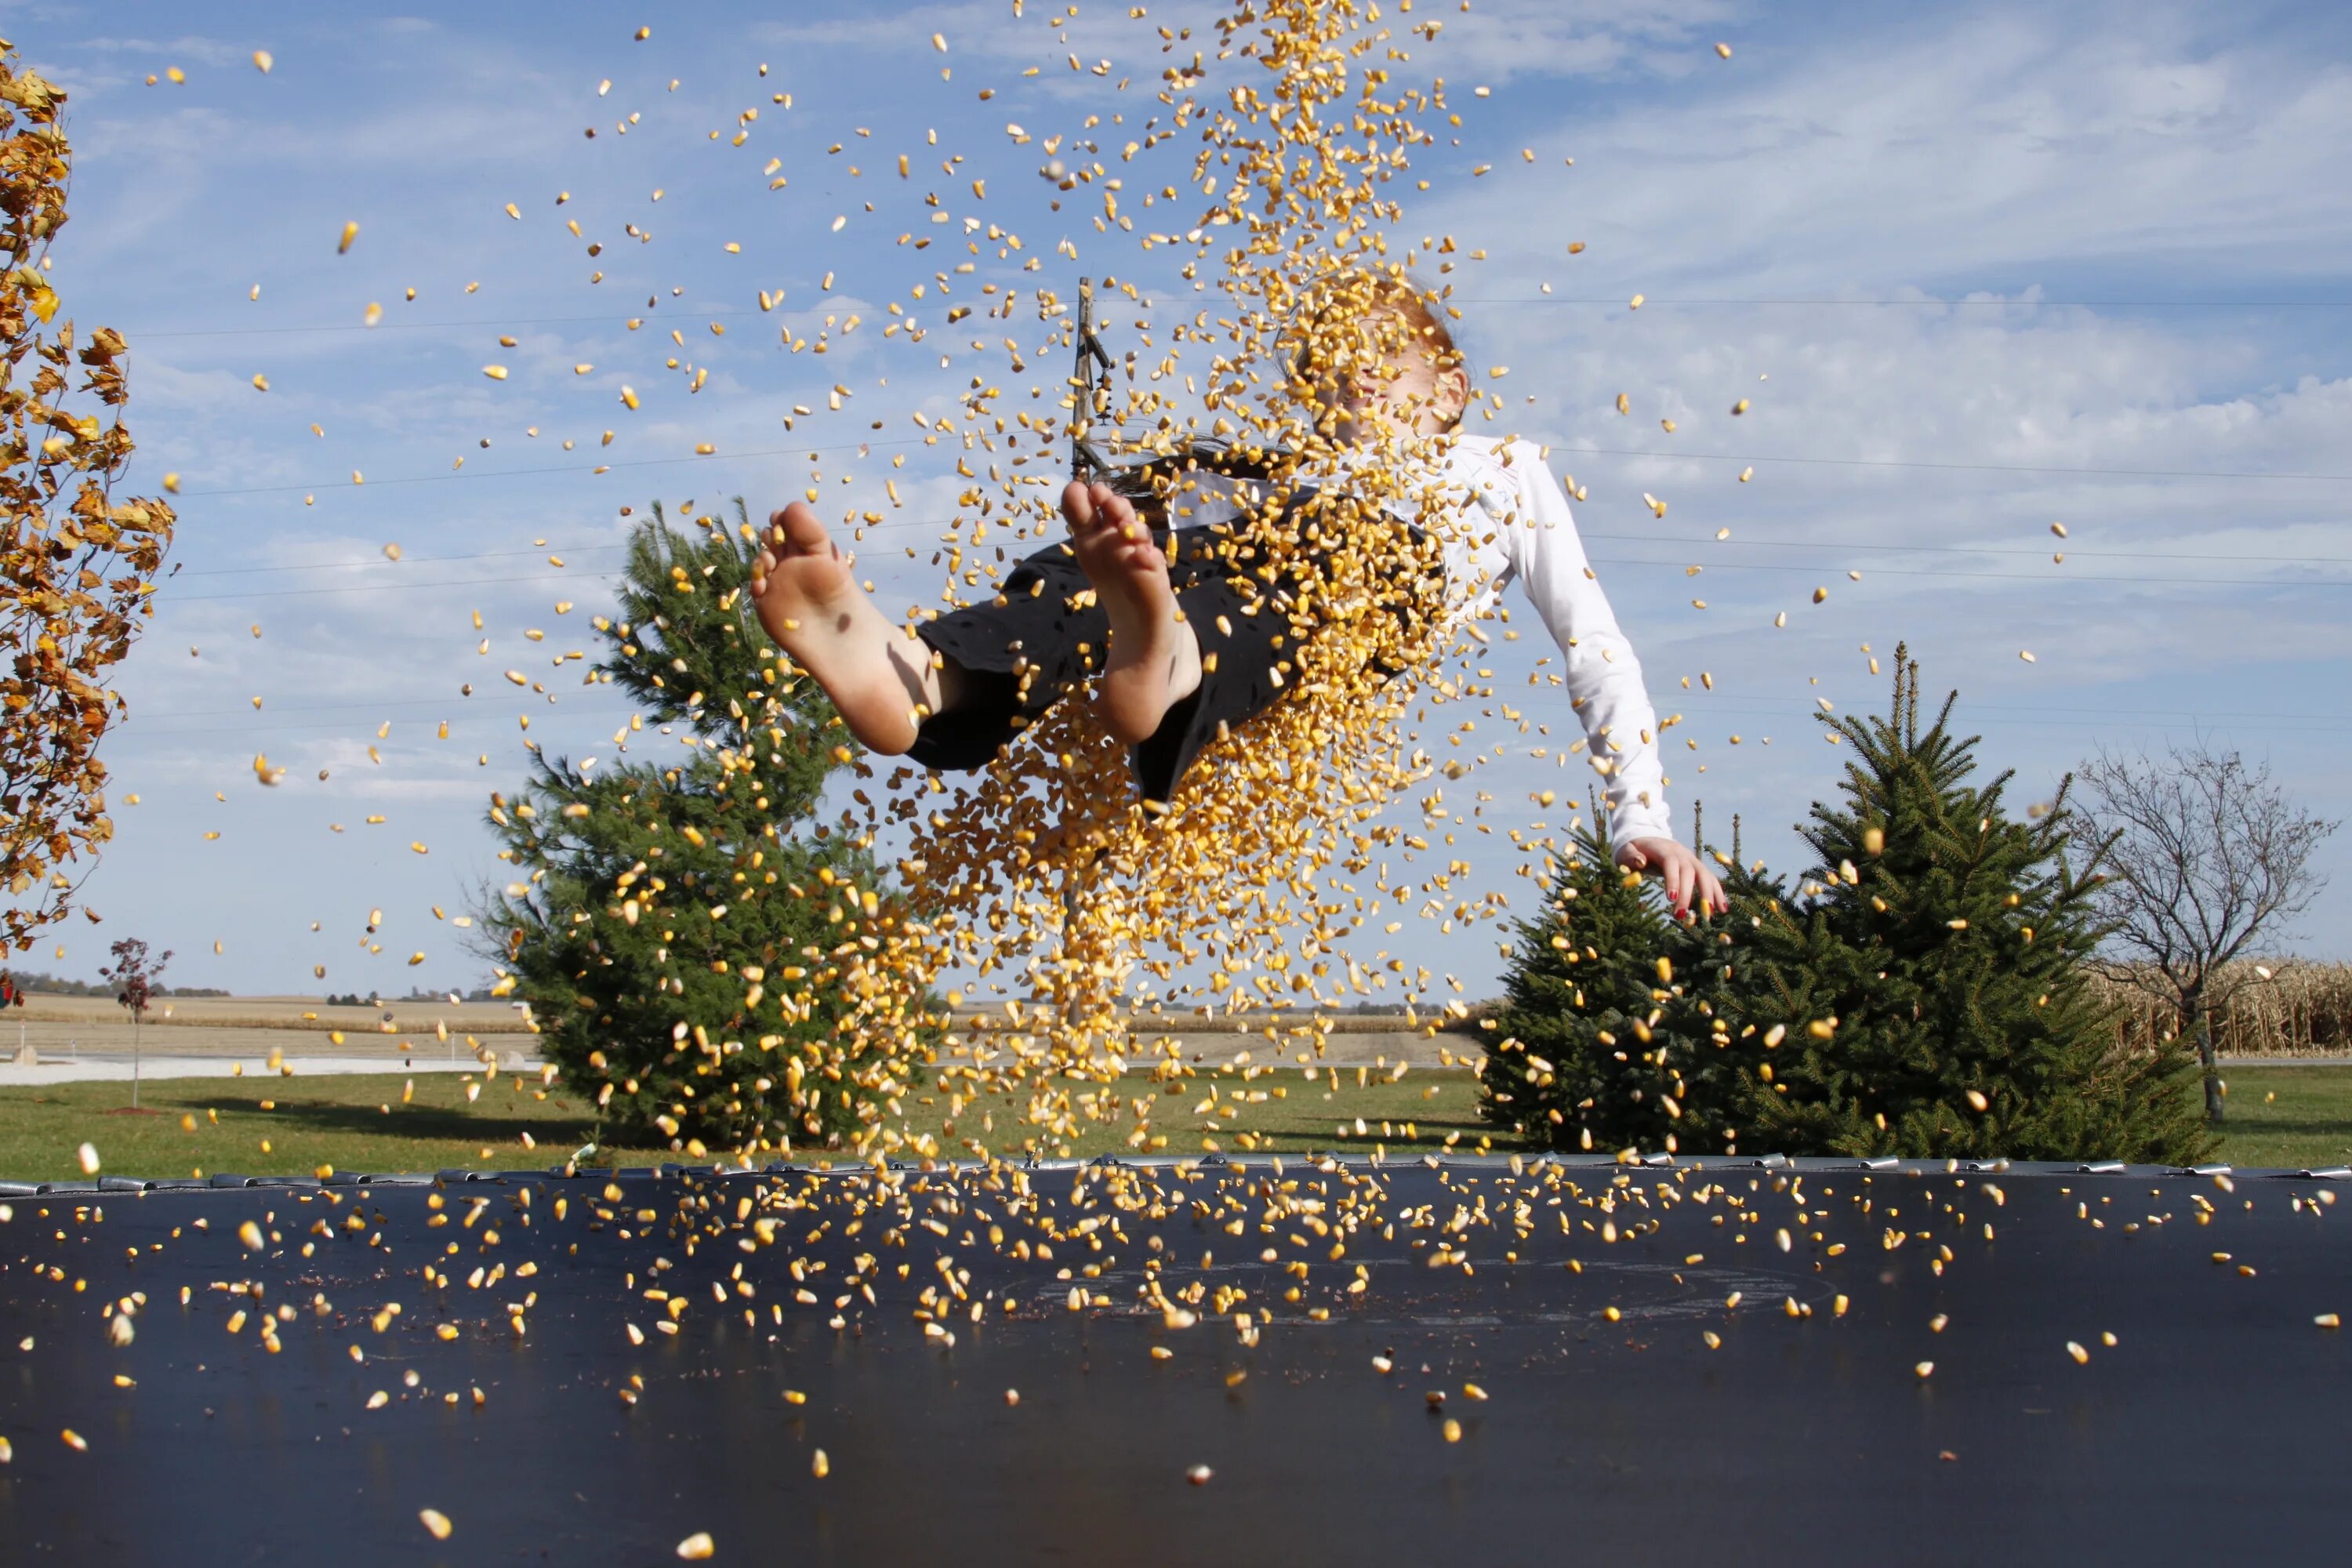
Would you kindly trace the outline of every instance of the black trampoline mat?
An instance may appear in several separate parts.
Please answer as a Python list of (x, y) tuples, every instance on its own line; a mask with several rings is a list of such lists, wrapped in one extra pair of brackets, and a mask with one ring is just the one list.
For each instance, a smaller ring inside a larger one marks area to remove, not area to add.
[[(721, 1563), (1300, 1563), (1426, 1562), (2189, 1563), (2343, 1561), (2352, 1512), (2342, 1461), (2352, 1384), (2344, 1337), (2314, 1320), (2352, 1309), (2352, 1205), (2327, 1203), (2340, 1175), (1834, 1162), (1391, 1165), (1255, 1160), (1226, 1168), (1067, 1166), (873, 1173), (629, 1172), (11, 1192), (0, 1237), (1, 1561), (14, 1563), (656, 1563), (706, 1531)], [(138, 1291), (131, 1343), (111, 1343), (102, 1310)], [(437, 1542), (418, 1521), (427, 1507), (455, 1521)], [(256, 1325), (288, 1306), (272, 1353)]]

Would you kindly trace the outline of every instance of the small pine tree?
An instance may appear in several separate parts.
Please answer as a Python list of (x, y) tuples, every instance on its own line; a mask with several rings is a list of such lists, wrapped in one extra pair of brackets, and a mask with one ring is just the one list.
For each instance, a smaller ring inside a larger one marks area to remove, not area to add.
[(499, 994), (517, 992), (532, 1002), (548, 1056), (575, 1082), (596, 1087), (608, 1128), (625, 1137), (657, 1132), (676, 1150), (787, 1150), (798, 1142), (870, 1142), (878, 1130), (879, 1106), (905, 1088), (896, 1069), (926, 1026), (921, 1016), (877, 1016), (858, 939), (888, 929), (898, 911), (866, 849), (814, 820), (826, 778), (850, 756), (830, 702), (776, 653), (755, 620), (747, 591), (756, 548), (740, 500), (735, 531), (705, 519), (693, 534), (667, 526), (658, 507), (631, 539), (616, 620), (594, 621), (605, 648), (594, 677), (630, 694), (662, 731), (680, 727), (691, 751), (587, 766), (533, 750), (532, 777), (512, 799), (494, 795), (489, 817), (517, 880), (478, 900), (489, 954), (500, 966)]
[[(1675, 922), (1656, 882), (1619, 870), (1604, 836), (1580, 831), (1569, 858), (1556, 866), (1541, 917), (1514, 925), (1519, 939), (1506, 976), (1505, 1002), (1493, 1017), (1482, 1074), (1481, 1114), (1490, 1124), (1557, 1148), (1714, 1152), (1736, 1140), (1741, 1065), (1757, 1048), (1731, 1038), (1721, 1006), (1732, 929), (1723, 921)], [(1744, 905), (1748, 889), (1735, 867), (1735, 892)]]
[(2093, 905), (2095, 864), (2071, 868), (2064, 853), (2074, 822), (2061, 798), (2039, 821), (2011, 821), (2003, 808), (2008, 773), (1974, 787), (1974, 742), (1948, 729), (1954, 692), (1928, 727), (1920, 727), (1918, 667), (1898, 647), (1891, 715), (1822, 721), (1852, 751), (1840, 803), (1815, 805), (1802, 836), (1819, 859), (1796, 893), (1749, 915), (1730, 983), (1736, 1008), (1774, 1044), (1744, 1089), (1752, 1145), (1790, 1153), (2190, 1162), (2210, 1146), (2199, 1115), (2194, 1061), (2184, 1053), (2130, 1055), (2089, 986), (2085, 962), (2105, 931)]

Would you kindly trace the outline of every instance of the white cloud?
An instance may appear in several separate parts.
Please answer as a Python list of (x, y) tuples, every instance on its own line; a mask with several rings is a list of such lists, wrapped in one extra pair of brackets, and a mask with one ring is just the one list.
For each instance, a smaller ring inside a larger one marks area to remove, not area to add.
[(152, 68), (160, 71), (163, 66), (196, 63), (221, 68), (242, 62), (251, 48), (223, 40), (190, 34), (169, 39), (105, 37), (74, 39), (73, 47), (101, 54), (142, 56), (156, 62)]
[[(1475, 187), (1458, 183), (1437, 210), (1454, 228), (1510, 205), (1542, 213), (1593, 246), (1572, 271), (1553, 247), (1550, 277), (1600, 274), (1661, 292), (1723, 282), (1747, 296), (1996, 276), (2022, 263), (2041, 270), (2079, 261), (2240, 265), (2258, 278), (2331, 274), (2352, 229), (2352, 211), (2333, 197), (2332, 153), (2352, 130), (2352, 71), (2286, 42), (2214, 48), (2185, 37), (2158, 12), (2126, 33), (2084, 28), (2069, 15), (1976, 10), (1892, 37), (1875, 30), (1736, 58), (1698, 79), (1667, 113), (1637, 98), (1589, 119), (1564, 103), (1579, 167), (1563, 182), (1554, 168), (1507, 163)], [(2177, 281), (2143, 297), (2181, 298)]]

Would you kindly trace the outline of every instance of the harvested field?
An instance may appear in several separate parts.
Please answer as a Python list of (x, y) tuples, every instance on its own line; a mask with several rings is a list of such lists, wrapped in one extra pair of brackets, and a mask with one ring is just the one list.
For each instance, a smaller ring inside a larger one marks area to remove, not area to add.
[[(289, 1057), (383, 1054), (390, 1066), (402, 1057), (422, 1053), (465, 1055), (469, 1037), (503, 1054), (531, 1037), (519, 1012), (501, 1005), (394, 1004), (389, 1009), (327, 1005), (317, 996), (163, 998), (155, 1003), (139, 1033), (138, 1047), (143, 1056), (266, 1057), (274, 1050)], [(85, 1056), (131, 1056), (134, 1030), (124, 1009), (108, 998), (32, 994), (24, 1005), (0, 1013), (0, 1056), (12, 1056), (22, 1047), (32, 1047), (44, 1060), (68, 1060)]]
[[(394, 1002), (382, 1007), (330, 1005), (318, 996), (163, 997), (154, 1001), (144, 1025), (149, 1029), (177, 1027), (364, 1032), (434, 1032), (439, 1024), (457, 1033), (526, 1033), (520, 1012), (507, 1004)], [(93, 1026), (112, 1021), (129, 1025), (124, 1008), (109, 998), (66, 996), (37, 993), (29, 995), (24, 1007), (8, 1010), (7, 1021)]]
[[(384, 1008), (331, 1006), (314, 995), (165, 998), (156, 1004), (143, 1029), (142, 1047), (146, 1053), (247, 1056), (364, 1053), (381, 1047), (387, 1058), (409, 1052), (462, 1049), (469, 1036), (502, 1051), (530, 1034), (518, 1009), (499, 1004), (400, 1002)], [(2288, 962), (2274, 964), (2269, 980), (2252, 976), (2237, 1005), (2220, 1023), (2221, 1054), (2240, 1059), (2352, 1057), (2352, 965)], [(20, 1039), (50, 1059), (79, 1053), (129, 1055), (132, 1030), (121, 1008), (109, 999), (35, 994), (24, 1006), (0, 1014), (0, 1053), (13, 1052)], [(1484, 1006), (1472, 1006), (1466, 1017), (1341, 1014), (1330, 1019), (1330, 1033), (1351, 1043), (1331, 1047), (1324, 1059), (1345, 1065), (1379, 1057), (1435, 1066), (1442, 1049), (1459, 1058), (1477, 1053)], [(1250, 1013), (1207, 1018), (1189, 1014), (1138, 1018), (1132, 1027), (1140, 1041), (1163, 1032), (1181, 1036), (1186, 1057), (1223, 1058), (1243, 1048), (1265, 1057), (1265, 1030), (1273, 1027), (1288, 1054), (1305, 1015)], [(2096, 983), (2117, 1012), (2120, 1038), (2144, 1049), (2178, 1033), (2178, 1017), (2122, 980), (2104, 979)], [(960, 1013), (958, 1029), (992, 1035), (1023, 1032), (1001, 1011)]]
[[(2241, 1058), (2352, 1056), (2352, 964), (2268, 961), (2269, 977), (2262, 977), (2252, 961), (2231, 966), (2227, 979), (2238, 991), (2232, 1005), (2215, 1021), (2219, 1054)], [(2126, 1044), (2144, 1049), (2180, 1037), (2185, 1028), (2179, 1014), (2126, 979), (2103, 977), (2097, 984), (2118, 1013), (2120, 1036)]]

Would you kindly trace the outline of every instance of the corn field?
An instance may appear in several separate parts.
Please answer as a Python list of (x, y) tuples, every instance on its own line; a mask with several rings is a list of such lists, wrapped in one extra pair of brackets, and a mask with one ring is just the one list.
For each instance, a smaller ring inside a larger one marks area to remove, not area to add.
[[(2231, 966), (2229, 980), (2237, 988), (2230, 1006), (2215, 1019), (2217, 1049), (2222, 1057), (2352, 1056), (2352, 964), (2285, 962), (2269, 964), (2267, 979), (2250, 962)], [(2188, 1026), (2177, 1012), (2122, 977), (2099, 976), (2094, 985), (2115, 1007), (2120, 1040), (2127, 1047), (2143, 1049), (2187, 1036)]]

